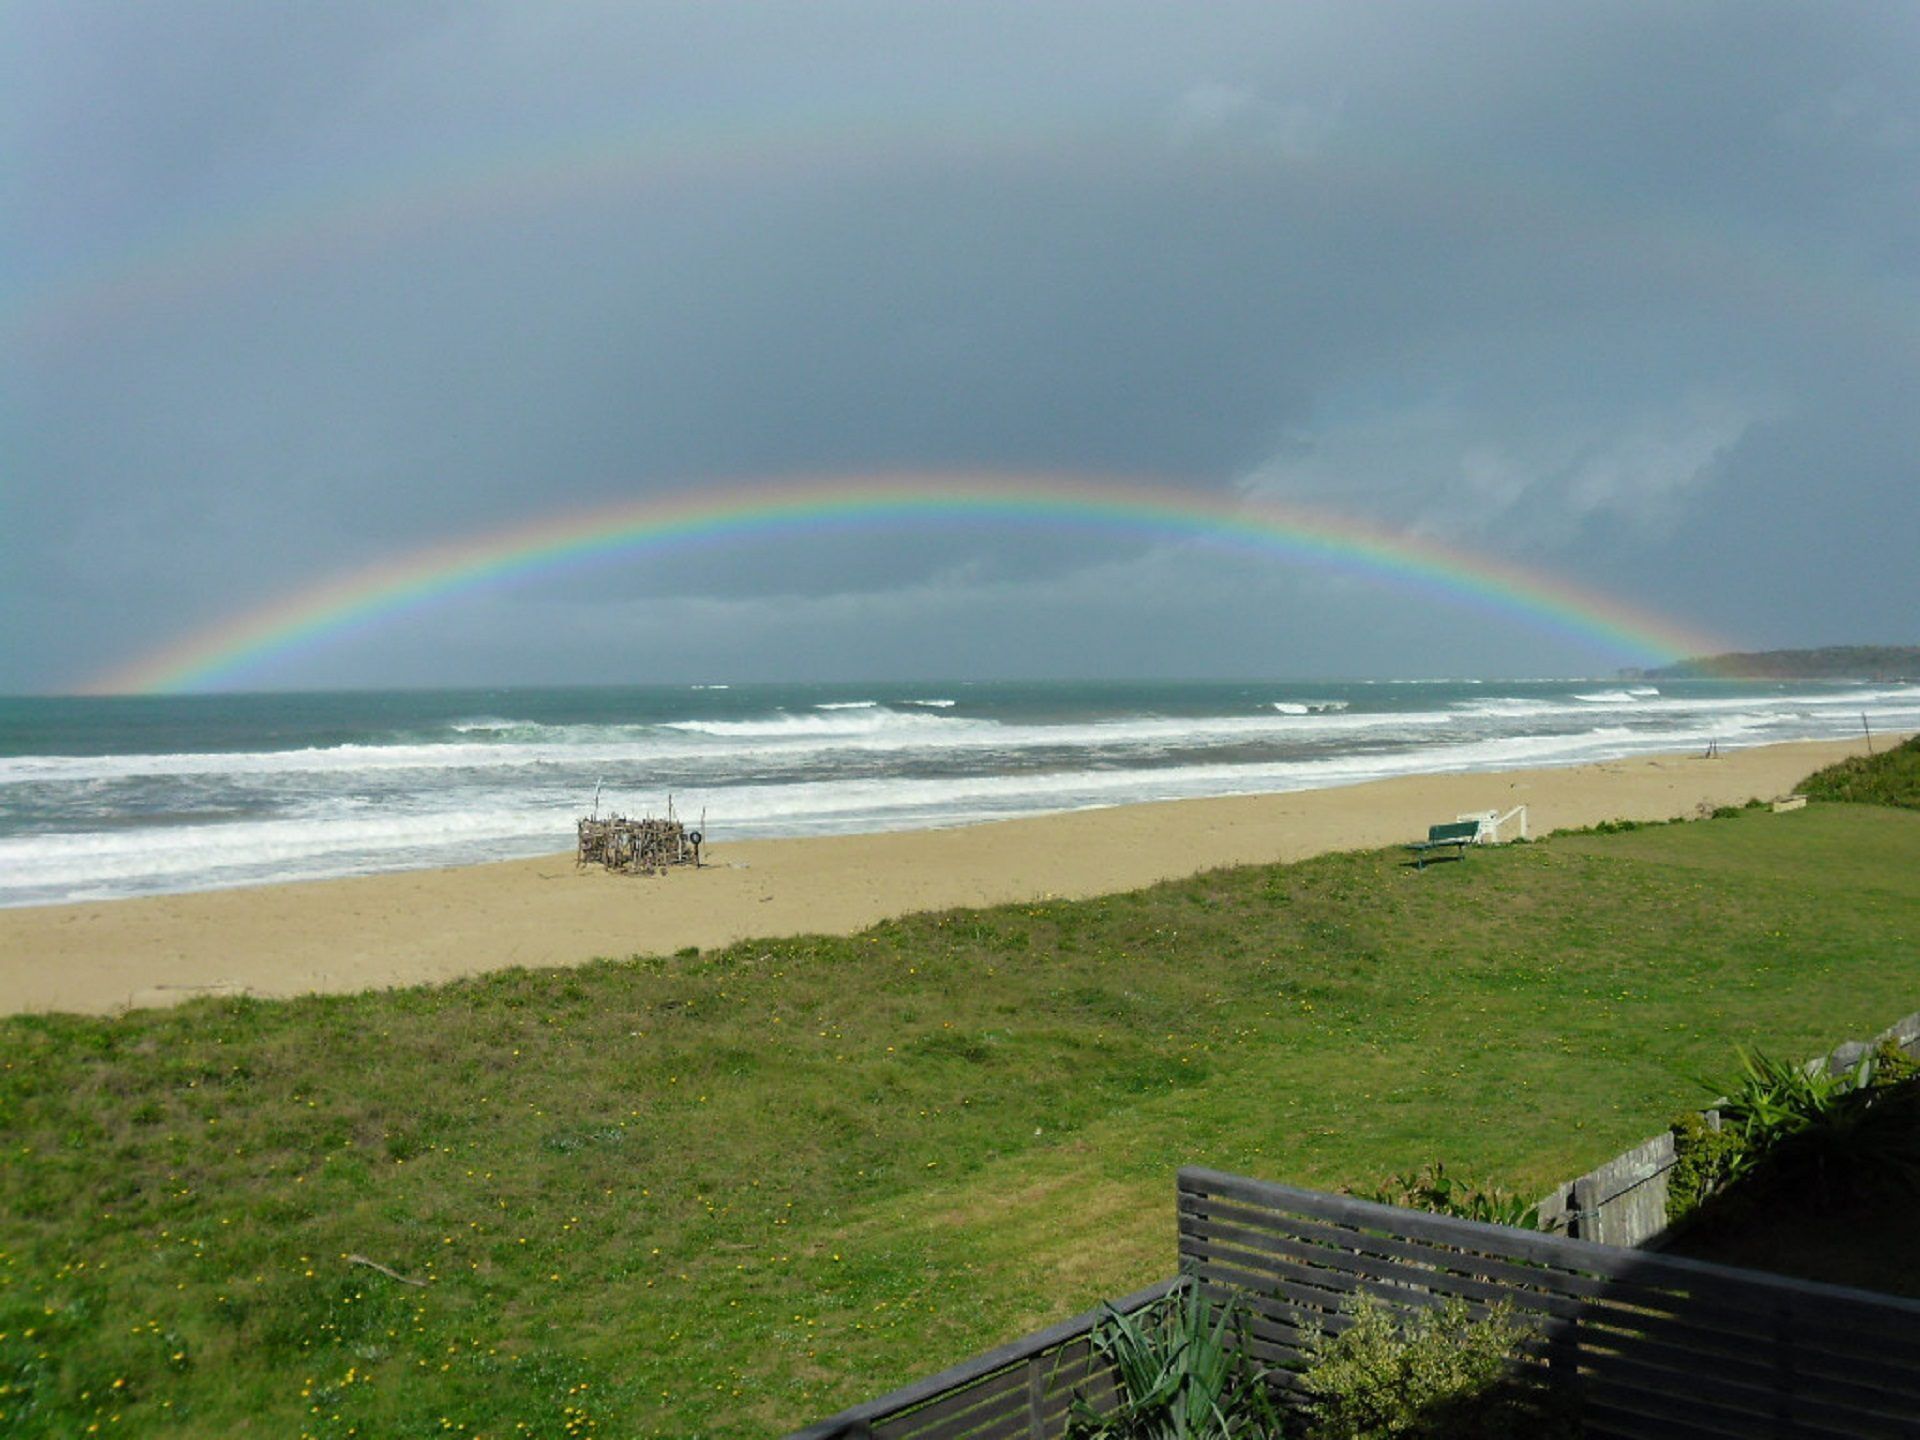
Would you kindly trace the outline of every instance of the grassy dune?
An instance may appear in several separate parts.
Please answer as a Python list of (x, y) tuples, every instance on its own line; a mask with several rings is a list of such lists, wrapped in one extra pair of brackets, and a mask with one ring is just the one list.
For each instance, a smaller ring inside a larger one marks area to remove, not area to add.
[(1818, 771), (1804, 782), (1800, 789), (1814, 798), (1845, 802), (1896, 806), (1920, 810), (1920, 736), (1913, 736), (1901, 744), (1871, 756), (1853, 757)]
[[(1392, 851), (1227, 871), (1104, 899), (912, 917), (856, 936), (743, 943), (724, 952), (499, 975), (449, 987), (285, 1002), (211, 1002), (111, 1019), (16, 1017), (0, 1033), (0, 1426), (8, 1434), (350, 1435), (767, 1435), (1172, 1271), (1172, 1170), (1189, 1160), (1322, 1186), (1369, 1183), (1433, 1157), (1513, 1190), (1537, 1191), (1612, 1154), (1702, 1098), (1698, 1076), (1725, 1073), (1736, 1042), (1809, 1055), (1920, 1006), (1920, 814), (1876, 807), (1815, 805), (1804, 811), (1556, 838), (1413, 872)], [(348, 1256), (367, 1257), (422, 1285), (400, 1283)]]

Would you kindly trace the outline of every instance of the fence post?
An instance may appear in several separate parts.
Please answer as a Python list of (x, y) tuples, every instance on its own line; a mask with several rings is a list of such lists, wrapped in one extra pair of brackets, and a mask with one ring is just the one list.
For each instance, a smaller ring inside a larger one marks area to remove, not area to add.
[(1569, 1235), (1583, 1240), (1604, 1242), (1604, 1235), (1601, 1213), (1603, 1203), (1598, 1186), (1592, 1176), (1588, 1175), (1574, 1180), (1571, 1189), (1572, 1209)]
[(1043, 1409), (1045, 1386), (1040, 1354), (1029, 1357), (1026, 1363), (1026, 1380), (1028, 1419), (1028, 1429), (1030, 1440), (1045, 1440)]

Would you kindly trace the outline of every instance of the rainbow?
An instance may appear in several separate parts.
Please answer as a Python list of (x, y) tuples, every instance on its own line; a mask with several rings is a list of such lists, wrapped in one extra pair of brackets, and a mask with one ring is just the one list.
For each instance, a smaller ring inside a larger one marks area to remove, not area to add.
[(1664, 661), (1733, 648), (1604, 595), (1500, 561), (1322, 511), (1260, 501), (1197, 495), (1171, 485), (1070, 476), (924, 473), (798, 480), (684, 493), (553, 516), (520, 526), (414, 550), (288, 593), (272, 603), (193, 634), (96, 679), (87, 694), (161, 694), (231, 686), (262, 666), (455, 596), (507, 587), (534, 576), (708, 545), (879, 527), (925, 527), (962, 521), (1020, 528), (1065, 528), (1131, 535), (1157, 542), (1202, 541), (1419, 591), (1627, 659)]

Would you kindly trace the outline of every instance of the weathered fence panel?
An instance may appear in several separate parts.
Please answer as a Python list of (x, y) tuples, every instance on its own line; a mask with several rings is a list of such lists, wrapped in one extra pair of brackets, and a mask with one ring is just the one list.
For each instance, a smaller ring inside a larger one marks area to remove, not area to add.
[[(980, 1440), (1046, 1440), (1063, 1434), (1069, 1404), (1076, 1389), (1096, 1405), (1109, 1404), (1115, 1395), (1110, 1366), (1090, 1356), (1089, 1335), (1101, 1311), (1095, 1309), (794, 1433), (788, 1440)], [(1113, 1309), (1129, 1314), (1163, 1297), (1175, 1283), (1171, 1279), (1114, 1302)]]
[[(1349, 1322), (1342, 1305), (1359, 1293), (1407, 1310), (1458, 1297), (1479, 1308), (1504, 1300), (1539, 1326), (1520, 1363), (1567, 1399), (1594, 1440), (1634, 1440), (1651, 1435), (1720, 1440), (1758, 1436), (1837, 1440), (1920, 1440), (1920, 1301), (1809, 1283), (1636, 1250), (1506, 1228), (1192, 1168), (1178, 1174), (1178, 1227), (1181, 1268), (1218, 1296), (1233, 1291), (1249, 1309), (1248, 1339), (1287, 1394), (1311, 1326), (1337, 1333)], [(1110, 1372), (1089, 1357), (1088, 1337), (1099, 1312), (1089, 1312), (799, 1431), (788, 1440), (1051, 1440), (1063, 1434), (1069, 1398), (1077, 1387), (1097, 1404), (1111, 1393)], [(1129, 1313), (1168, 1293), (1170, 1280), (1116, 1302)]]
[(1283, 1366), (1300, 1359), (1303, 1333), (1316, 1324), (1336, 1334), (1349, 1322), (1342, 1305), (1362, 1293), (1403, 1309), (1431, 1305), (1454, 1296), (1480, 1307), (1503, 1299), (1538, 1323), (1540, 1338), (1526, 1362), (1575, 1402), (1589, 1437), (1637, 1437), (1647, 1435), (1861, 1437), (1920, 1436), (1920, 1302), (1428, 1214), (1196, 1168), (1178, 1177), (1181, 1263), (1215, 1293), (1240, 1292), (1253, 1315), (1250, 1335), (1263, 1359)]
[[(1676, 1158), (1672, 1132), (1665, 1130), (1575, 1180), (1561, 1184), (1539, 1202), (1537, 1213), (1542, 1230), (1616, 1246), (1660, 1246), (1668, 1229), (1668, 1178)], [(1920, 1056), (1920, 1014), (1906, 1016), (1869, 1040), (1844, 1042), (1826, 1056), (1807, 1061), (1807, 1068), (1846, 1074), (1883, 1041), (1890, 1040), (1908, 1054)], [(1717, 1114), (1710, 1110), (1703, 1113), (1717, 1126)]]

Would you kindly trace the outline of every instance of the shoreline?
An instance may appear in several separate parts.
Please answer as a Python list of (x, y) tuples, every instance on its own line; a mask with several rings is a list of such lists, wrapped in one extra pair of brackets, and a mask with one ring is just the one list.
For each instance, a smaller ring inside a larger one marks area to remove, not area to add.
[(571, 853), (438, 869), (0, 910), (0, 1014), (60, 1011), (105, 1014), (222, 993), (278, 997), (434, 983), (518, 965), (546, 967), (804, 933), (853, 933), (892, 916), (926, 910), (1114, 893), (1227, 865), (1297, 860), (1331, 851), (1370, 849), (1411, 840), (1460, 813), (1527, 805), (1532, 835), (1614, 819), (1665, 820), (1711, 806), (1782, 796), (1813, 770), (1865, 750), (1863, 739), (1789, 742), (1721, 753), (1648, 756), (1562, 767), (1407, 776), (1325, 789), (1155, 802), (1017, 818), (951, 828), (711, 844), (706, 867), (649, 879), (575, 868)]

